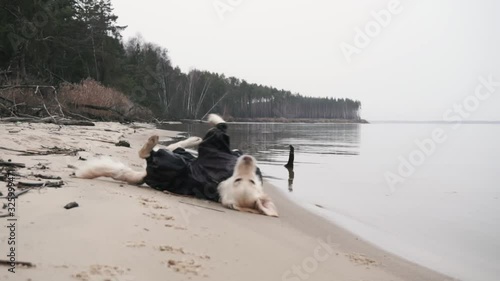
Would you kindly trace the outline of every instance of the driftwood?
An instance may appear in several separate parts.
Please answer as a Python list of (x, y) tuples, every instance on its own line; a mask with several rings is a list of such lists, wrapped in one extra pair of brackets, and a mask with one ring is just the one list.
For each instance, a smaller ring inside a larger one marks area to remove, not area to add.
[(30, 188), (28, 189), (27, 189), (20, 191), (16, 193), (15, 192), (13, 196), (8, 196), (0, 197), (0, 199), (4, 199), (17, 198), (22, 195), (26, 193), (32, 189)]
[[(58, 124), (58, 123), (54, 116), (51, 114), (46, 106), (42, 93), (39, 90), (39, 86), (37, 86), (35, 92), (35, 96), (37, 93), (40, 94), (42, 101), (43, 108), (44, 108), (47, 114), (51, 119), (53, 123)], [(55, 92), (55, 89), (56, 88), (52, 87), (54, 90)]]
[(0, 149), (10, 151), (22, 153), (18, 155), (20, 156), (24, 156), (43, 155), (63, 154), (66, 155), (73, 156), (77, 155), (77, 153), (81, 151), (86, 151), (83, 149), (74, 149), (60, 148), (56, 146), (51, 148), (42, 146), (42, 148), (46, 149), (48, 150), (42, 151), (33, 151), (19, 150), (2, 147), (0, 147)]
[(16, 172), (15, 171), (15, 170), (10, 169), (10, 171), (5, 171), (2, 169), (0, 176), (0, 181), (7, 181), (7, 175), (13, 176), (16, 177), (21, 177), (23, 176)]
[(35, 265), (33, 263), (29, 262), (16, 261), (14, 262), (8, 261), (10, 260), (0, 260), (0, 265), (4, 265), (11, 266), (12, 263), (13, 263), (17, 265), (29, 267), (35, 267)]
[(18, 88), (32, 88), (36, 89), (37, 88), (46, 88), (55, 89), (55, 87), (54, 86), (40, 85), (2, 85), (4, 86), (0, 86), (0, 90), (4, 90)]
[(59, 188), (63, 186), (64, 184), (64, 182), (62, 181), (46, 181), (44, 185), (46, 187)]
[(3, 150), (15, 152), (25, 153), (27, 151), (13, 149), (0, 146), (0, 149)]
[[(58, 120), (56, 124), (68, 126), (95, 126), (95, 123), (89, 121), (75, 120)], [(47, 123), (53, 123), (51, 122), (44, 122)]]
[(68, 104), (76, 108), (86, 108), (96, 110), (105, 111), (109, 111), (119, 115), (121, 117), (126, 120), (127, 120), (125, 114), (111, 107), (107, 107), (95, 105), (86, 104), (70, 103)]
[(87, 117), (76, 113), (70, 112), (66, 110), (63, 111), (66, 113), (66, 114), (74, 116), (80, 118), (84, 119), (90, 122), (93, 122), (93, 120)]
[(4, 161), (0, 161), (0, 166), (11, 167), (25, 168), (27, 166), (23, 163), (19, 163), (11, 162), (7, 161), (7, 162)]
[(26, 188), (43, 187), (47, 187), (60, 188), (65, 183), (62, 181), (48, 181), (32, 182), (18, 181), (17, 186), (19, 188)]
[[(9, 175), (13, 177), (22, 178), (28, 178), (33, 177), (41, 179), (54, 180), (62, 180), (62, 178), (58, 176), (47, 175), (39, 174), (32, 174), (34, 173), (28, 174), (21, 174), (13, 170), (11, 171), (8, 172), (10, 173), (4, 172), (2, 171), (1, 175), (0, 173), (0, 181), (7, 181), (7, 175)], [(41, 165), (39, 162), (38, 166)]]
[(57, 176), (47, 175), (40, 174), (37, 174), (33, 175), (34, 177), (44, 179), (57, 180), (61, 180), (61, 177)]
[(48, 147), (43, 146), (41, 147), (49, 150), (45, 151), (42, 151), (40, 155), (60, 154), (62, 154), (72, 156), (76, 156), (78, 152), (85, 151), (84, 149), (78, 148), (76, 149), (60, 148), (56, 146), (52, 147)]
[(111, 144), (115, 144), (115, 142), (111, 141), (98, 139), (90, 138), (86, 138), (86, 140), (95, 141), (106, 143)]
[(88, 121), (78, 120), (74, 120), (53, 116), (51, 117), (42, 118), (32, 117), (12, 117), (0, 118), (1, 123), (2, 122), (20, 122), (41, 123), (45, 123), (61, 125), (74, 126), (95, 126), (95, 123)]

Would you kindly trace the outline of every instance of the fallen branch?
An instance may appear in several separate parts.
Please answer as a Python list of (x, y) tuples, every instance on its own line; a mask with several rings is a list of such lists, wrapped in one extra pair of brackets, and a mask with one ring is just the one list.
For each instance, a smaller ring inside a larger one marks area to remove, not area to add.
[(0, 96), (0, 100), (6, 101), (7, 102), (13, 105), (15, 104), (15, 102), (8, 99)]
[(35, 96), (38, 92), (39, 93), (42, 101), (42, 104), (46, 112), (52, 120), (54, 124), (58, 124), (59, 126), (59, 124), (55, 118), (53, 115), (52, 117), (52, 115), (47, 108), (42, 94), (39, 90), (39, 86), (37, 86), (35, 92)]
[(26, 151), (14, 149), (3, 147), (0, 146), (0, 149), (3, 150), (15, 152), (26, 153), (28, 152)]
[(20, 163), (0, 161), (0, 166), (13, 167), (24, 168), (27, 166), (23, 163)]
[(66, 110), (66, 112), (65, 110), (66, 114), (81, 118), (86, 120), (87, 121), (93, 122), (94, 120), (91, 119), (82, 115), (76, 113), (70, 112)]
[(47, 187), (57, 188), (61, 188), (64, 184), (64, 182), (62, 181), (55, 182), (51, 181), (47, 181), (44, 186)]
[(78, 148), (76, 149), (60, 148), (56, 146), (52, 147), (48, 147), (44, 146), (41, 147), (48, 150), (39, 152), (39, 155), (48, 155), (53, 154), (60, 155), (60, 154), (72, 156), (75, 156), (79, 153), (77, 152), (85, 151), (85, 149)]
[(0, 197), (0, 199), (5, 199), (18, 198), (19, 196), (24, 194), (30, 191), (33, 188), (30, 188), (23, 190), (13, 194), (15, 195), (13, 196), (8, 196)]
[(0, 121), (5, 122), (23, 122), (32, 120), (35, 118), (29, 117), (8, 117), (4, 118), (1, 118)]
[(115, 142), (106, 140), (96, 139), (90, 138), (86, 138), (86, 140), (95, 141), (106, 143), (111, 144), (115, 144)]
[(57, 176), (47, 175), (40, 174), (37, 174), (33, 175), (34, 177), (44, 179), (57, 180), (61, 180), (61, 177)]
[(2, 85), (4, 86), (0, 86), (0, 89), (5, 89), (22, 88), (49, 88), (54, 89), (54, 86), (40, 85)]
[(17, 265), (19, 265), (29, 267), (35, 267), (35, 265), (33, 263), (29, 262), (16, 261), (12, 262), (8, 260), (0, 260), (0, 265), (4, 265), (11, 266), (12, 264), (13, 263)]
[(59, 101), (57, 96), (58, 94), (56, 89), (54, 87), (54, 98), (56, 102), (58, 105), (59, 110), (63, 118), (64, 116), (65, 118), (64, 114), (63, 109)]
[(15, 112), (11, 109), (15, 106), (10, 107), (10, 108), (1, 103), (0, 102), (0, 106), (1, 106), (5, 109), (10, 112), (11, 116), (16, 116)]
[(32, 151), (20, 150), (12, 149), (4, 147), (0, 147), (0, 149), (10, 151), (22, 153), (17, 156), (31, 156), (38, 155), (43, 156), (57, 154), (55, 155), (60, 155), (62, 154), (72, 156), (78, 155), (76, 154), (81, 151), (86, 151), (83, 149), (67, 149), (55, 147), (50, 148), (42, 146), (42, 148), (48, 149), (44, 151)]
[(75, 120), (68, 119), (55, 116), (52, 116), (44, 118), (30, 117), (13, 117), (1, 118), (0, 121), (3, 122), (19, 122), (42, 123), (51, 123), (59, 125), (63, 125), (88, 126), (95, 126), (95, 124), (94, 123), (89, 121)]
[[(94, 123), (89, 121), (75, 120), (60, 120), (57, 124), (69, 126), (71, 125), (78, 126), (95, 126), (95, 124)], [(45, 123), (49, 123), (51, 122), (47, 122)]]
[(94, 105), (86, 104), (80, 104), (72, 102), (68, 104), (76, 108), (80, 107), (97, 110), (105, 111), (109, 111), (117, 114), (121, 116), (121, 117), (125, 117), (125, 115), (121, 112), (111, 107), (107, 107)]
[(55, 181), (35, 182), (30, 182), (18, 181), (17, 186), (19, 188), (23, 189), (27, 188), (42, 187), (47, 187), (60, 188), (65, 183), (62, 181)]

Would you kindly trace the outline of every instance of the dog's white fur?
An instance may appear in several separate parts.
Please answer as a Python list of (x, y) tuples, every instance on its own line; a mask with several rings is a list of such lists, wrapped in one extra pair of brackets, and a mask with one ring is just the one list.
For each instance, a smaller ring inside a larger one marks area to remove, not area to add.
[[(218, 185), (218, 190), (222, 205), (228, 208), (247, 212), (263, 214), (269, 216), (278, 216), (276, 208), (270, 198), (264, 193), (261, 180), (256, 173), (257, 167), (257, 163), (254, 157), (247, 155), (243, 155), (238, 160), (232, 176)], [(123, 163), (107, 158), (102, 158), (89, 161), (86, 165), (80, 168), (74, 173), (77, 178), (92, 179), (99, 177), (108, 177), (131, 184), (142, 184), (143, 180), (146, 175), (145, 169), (141, 171), (134, 171)], [(202, 139), (197, 137), (193, 137), (170, 145), (165, 148), (172, 151), (179, 147), (186, 148), (195, 146), (201, 143)], [(147, 158), (151, 150), (155, 148), (158, 142), (158, 136), (152, 136), (139, 152), (140, 158)], [(213, 126), (225, 122), (221, 117), (215, 114), (210, 114), (207, 121)]]
[(213, 126), (217, 126), (216, 125), (221, 123), (225, 123), (225, 121), (219, 115), (215, 114), (209, 114), (208, 119), (207, 117), (208, 123), (209, 123)]
[(188, 149), (186, 148), (194, 147), (198, 145), (202, 142), (202, 139), (199, 137), (190, 137), (185, 140), (184, 140), (171, 144), (165, 148), (171, 151), (172, 151), (178, 148), (183, 148)]
[(93, 179), (99, 177), (109, 177), (119, 181), (124, 181), (131, 184), (137, 184), (142, 183), (143, 179), (146, 175), (146, 171), (135, 171), (131, 169), (131, 168), (120, 162), (107, 157), (104, 157), (91, 160), (82, 167), (78, 169), (75, 173), (75, 177), (80, 178), (89, 179)]
[(229, 208), (241, 211), (256, 213), (261, 213), (268, 216), (273, 216), (277, 217), (278, 215), (275, 205), (265, 193), (264, 193), (261, 180), (256, 173), (257, 167), (257, 163), (254, 157), (247, 155), (243, 155), (238, 160), (232, 176), (218, 185), (218, 191), (220, 195), (222, 205)]

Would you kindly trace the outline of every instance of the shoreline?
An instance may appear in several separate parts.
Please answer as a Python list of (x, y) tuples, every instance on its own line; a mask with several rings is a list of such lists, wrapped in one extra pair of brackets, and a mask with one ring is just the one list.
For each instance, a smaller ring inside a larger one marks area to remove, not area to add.
[(275, 201), (275, 203), (285, 207), (285, 212), (280, 218), (296, 229), (305, 233), (308, 235), (318, 237), (335, 236), (337, 240), (341, 241), (339, 249), (345, 252), (358, 253), (367, 258), (374, 261), (382, 267), (404, 280), (425, 280), (429, 281), (438, 280), (458, 280), (449, 276), (413, 262), (390, 252), (364, 239), (347, 229), (338, 225), (334, 222), (310, 210), (286, 196), (285, 192), (273, 185), (267, 183), (267, 189), (268, 193)]
[[(20, 156), (18, 152), (0, 149), (2, 159), (25, 163), (26, 167), (18, 171), (24, 175), (42, 173), (61, 177), (65, 184), (61, 189), (47, 188), (34, 189), (18, 198), (18, 260), (36, 264), (34, 268), (18, 267), (15, 275), (7, 271), (8, 267), (0, 265), (0, 278), (7, 280), (33, 279), (48, 280), (160, 280), (168, 279), (183, 280), (323, 280), (333, 277), (337, 280), (454, 280), (450, 278), (386, 252), (382, 249), (360, 239), (350, 232), (319, 216), (310, 212), (288, 198), (276, 187), (265, 184), (265, 189), (278, 207), (280, 219), (228, 210), (218, 204), (164, 193), (145, 187), (136, 187), (105, 179), (86, 180), (70, 178), (69, 175), (73, 170), (67, 166), (84, 163), (79, 158), (91, 158), (98, 154), (109, 155), (139, 170), (144, 162), (137, 157), (137, 150), (152, 133), (159, 134), (161, 139), (175, 136), (176, 132), (157, 129), (148, 124), (126, 125), (115, 123), (96, 123), (96, 127), (57, 126), (48, 124), (0, 123), (0, 129), (6, 133), (0, 142), (1, 147), (16, 150), (41, 151), (41, 146), (74, 149), (86, 149), (73, 155), (59, 154)], [(7, 231), (0, 231), (0, 256), (7, 255)], [(132, 148), (118, 147), (112, 143), (122, 139), (129, 141)], [(67, 210), (62, 207), (73, 200), (80, 204), (78, 208)], [(4, 182), (0, 187), (0, 191), (6, 194)], [(4, 225), (7, 220), (0, 218)]]

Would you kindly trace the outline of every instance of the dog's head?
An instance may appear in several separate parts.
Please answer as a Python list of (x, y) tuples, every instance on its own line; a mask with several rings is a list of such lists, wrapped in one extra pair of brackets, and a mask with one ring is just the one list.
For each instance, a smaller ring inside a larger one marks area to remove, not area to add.
[(232, 207), (248, 211), (251, 210), (269, 216), (278, 216), (276, 208), (274, 204), (268, 196), (263, 191), (262, 182), (260, 178), (257, 174), (257, 163), (254, 157), (248, 155), (244, 155), (238, 158), (232, 177), (225, 181), (220, 187), (219, 191), (223, 205), (228, 206), (234, 205)]
[(234, 177), (238, 177), (239, 180), (245, 180), (256, 183), (257, 179), (260, 183), (260, 179), (257, 174), (257, 162), (255, 158), (249, 155), (243, 155), (238, 158), (238, 159), (234, 169), (233, 176)]

